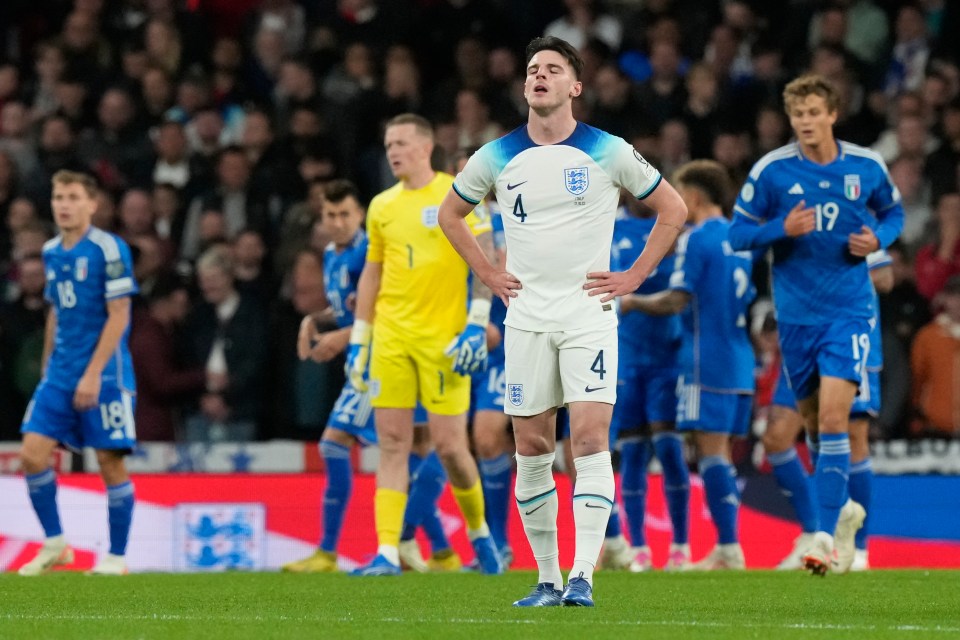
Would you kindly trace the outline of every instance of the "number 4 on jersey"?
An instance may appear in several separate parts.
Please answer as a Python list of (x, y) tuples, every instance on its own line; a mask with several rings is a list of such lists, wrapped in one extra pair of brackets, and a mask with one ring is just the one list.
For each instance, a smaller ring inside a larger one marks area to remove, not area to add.
[(604, 354), (603, 350), (600, 350), (592, 364), (590, 370), (593, 372), (598, 374), (600, 380), (603, 380), (606, 370), (604, 367)]
[(522, 195), (518, 194), (513, 208), (512, 215), (519, 218), (521, 223), (525, 222), (527, 215), (524, 210), (522, 200)]

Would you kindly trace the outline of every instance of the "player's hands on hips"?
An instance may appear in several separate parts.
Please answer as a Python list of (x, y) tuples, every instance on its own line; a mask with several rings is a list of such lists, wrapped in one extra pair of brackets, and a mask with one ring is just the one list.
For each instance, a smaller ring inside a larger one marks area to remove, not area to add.
[(487, 332), (486, 327), (475, 324), (467, 324), (463, 331), (455, 338), (451, 342), (445, 351), (445, 355), (454, 357), (454, 371), (461, 375), (469, 375), (477, 371), (485, 370), (487, 365)]
[(368, 387), (367, 381), (370, 350), (370, 343), (372, 335), (372, 328), (368, 322), (361, 320), (355, 320), (348, 345), (346, 355), (345, 373), (352, 386), (359, 391), (366, 391)]
[(805, 201), (802, 200), (790, 210), (784, 221), (784, 231), (790, 237), (798, 237), (812, 232), (815, 228), (815, 209), (809, 207), (805, 207)]
[(97, 406), (99, 398), (101, 384), (101, 380), (100, 376), (85, 373), (80, 379), (75, 390), (73, 401), (74, 408), (79, 411), (89, 410)]
[(602, 295), (601, 302), (608, 302), (616, 297), (631, 294), (641, 285), (646, 278), (630, 270), (619, 272), (606, 271), (602, 272), (592, 272), (587, 274), (587, 282), (583, 287), (592, 296)]
[(522, 285), (518, 279), (512, 274), (504, 270), (497, 270), (493, 269), (488, 273), (481, 277), (482, 282), (491, 290), (492, 295), (500, 298), (504, 305), (508, 307), (510, 298), (518, 297), (517, 291), (522, 289)]
[(879, 249), (879, 241), (871, 228), (863, 224), (860, 233), (851, 233), (848, 238), (848, 244), (851, 254), (857, 257), (865, 257), (871, 253)]

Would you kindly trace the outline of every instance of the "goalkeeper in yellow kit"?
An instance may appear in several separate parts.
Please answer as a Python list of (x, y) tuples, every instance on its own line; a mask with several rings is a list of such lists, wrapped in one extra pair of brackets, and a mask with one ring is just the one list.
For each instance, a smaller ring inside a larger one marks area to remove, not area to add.
[[(413, 114), (403, 114), (388, 121), (385, 133), (386, 158), (399, 183), (375, 197), (368, 208), (368, 254), (358, 285), (355, 319), (347, 352), (347, 374), (359, 389), (370, 387), (380, 451), (375, 499), (375, 518), (379, 547), (374, 560), (352, 572), (356, 575), (396, 575), (400, 573), (398, 548), (409, 482), (408, 462), (413, 436), (413, 414), (418, 398), (427, 411), (431, 439), (449, 477), (456, 500), (465, 519), (481, 572), (502, 573), (501, 562), (485, 521), (483, 495), (477, 467), (468, 447), (467, 424), (472, 372), (486, 365), (486, 331), (490, 308), (490, 291), (476, 277), (468, 287), (469, 269), (446, 239), (438, 224), (438, 206), (450, 188), (454, 177), (432, 169), (433, 131), (428, 120)], [(471, 213), (466, 219), (474, 235), (492, 257), (494, 251), (490, 223)]]

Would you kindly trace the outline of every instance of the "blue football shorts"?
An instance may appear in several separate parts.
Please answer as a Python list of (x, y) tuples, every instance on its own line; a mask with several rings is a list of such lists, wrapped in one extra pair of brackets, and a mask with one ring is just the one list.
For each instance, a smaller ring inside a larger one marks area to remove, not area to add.
[(720, 393), (704, 390), (697, 384), (684, 384), (682, 377), (678, 386), (677, 413), (677, 430), (682, 431), (699, 431), (713, 433), (722, 433), (734, 436), (742, 436), (748, 433), (752, 415), (753, 395), (738, 393)]
[(847, 318), (823, 325), (797, 325), (781, 322), (778, 326), (782, 357), (791, 388), (798, 400), (810, 397), (819, 387), (821, 377), (828, 376), (848, 380), (860, 385), (870, 347), (870, 327), (867, 318)]
[[(370, 403), (370, 390), (363, 392), (358, 390), (347, 380), (329, 416), (327, 426), (347, 433), (355, 437), (364, 446), (372, 445), (377, 443), (377, 436), (373, 409)], [(418, 403), (414, 411), (414, 426), (427, 425), (427, 411)]]
[(73, 406), (74, 390), (68, 390), (53, 386), (43, 379), (36, 389), (26, 411), (21, 428), (21, 433), (36, 433), (50, 438), (77, 452), (86, 446), (99, 450), (130, 451), (136, 446), (136, 439), (134, 415), (135, 393), (120, 388), (112, 379), (101, 384), (98, 406), (84, 411), (77, 411)]
[(655, 422), (672, 423), (676, 421), (678, 372), (675, 368), (661, 369), (653, 369), (646, 367), (631, 366), (621, 368), (618, 382), (617, 401), (614, 407), (611, 429), (611, 441), (623, 432), (646, 427)]

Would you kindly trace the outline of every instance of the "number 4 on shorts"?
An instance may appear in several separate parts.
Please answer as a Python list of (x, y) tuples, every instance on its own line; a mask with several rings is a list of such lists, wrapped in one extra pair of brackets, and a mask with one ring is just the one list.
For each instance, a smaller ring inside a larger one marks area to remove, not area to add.
[(591, 366), (590, 370), (595, 373), (599, 375), (600, 380), (603, 380), (606, 370), (604, 367), (604, 354), (603, 350), (600, 350), (597, 355)]

